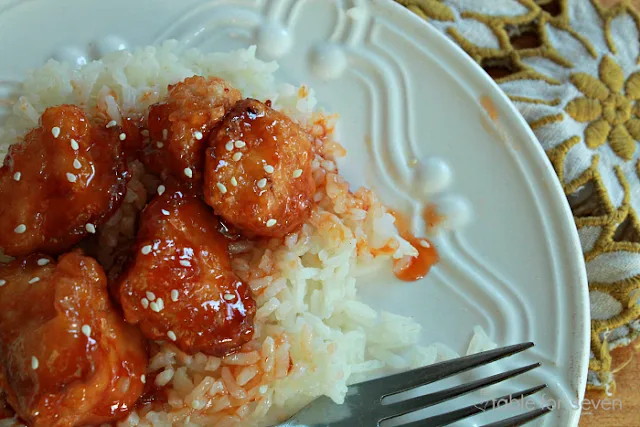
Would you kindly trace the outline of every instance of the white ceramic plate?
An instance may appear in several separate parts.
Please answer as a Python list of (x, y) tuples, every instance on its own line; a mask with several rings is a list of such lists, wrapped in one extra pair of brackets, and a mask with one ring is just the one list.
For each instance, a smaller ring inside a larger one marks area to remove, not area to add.
[[(390, 1), (324, 0), (136, 0), (87, 1), (83, 0), (0, 0), (0, 97), (4, 97), (27, 69), (39, 66), (49, 57), (81, 63), (98, 57), (111, 50), (157, 43), (172, 37), (205, 51), (225, 50), (257, 44), (260, 57), (280, 61), (279, 77), (292, 84), (306, 83), (315, 89), (322, 107), (342, 115), (337, 134), (350, 153), (341, 170), (354, 186), (368, 184), (381, 194), (389, 206), (416, 213), (423, 202), (410, 195), (425, 189), (425, 178), (442, 176), (431, 168), (407, 166), (412, 159), (424, 159), (435, 156), (446, 161), (453, 173), (453, 183), (426, 197), (447, 212), (455, 231), (434, 238), (443, 259), (427, 278), (415, 283), (398, 283), (392, 276), (376, 278), (362, 295), (369, 303), (393, 312), (414, 316), (424, 327), (424, 343), (440, 341), (464, 354), (473, 327), (480, 324), (499, 346), (533, 340), (536, 348), (497, 365), (500, 370), (539, 361), (543, 368), (492, 389), (491, 393), (478, 393), (426, 412), (433, 413), (491, 398), (545, 382), (550, 389), (532, 400), (535, 404), (556, 403), (556, 411), (538, 425), (576, 426), (587, 373), (589, 320), (587, 286), (579, 244), (569, 210), (552, 168), (525, 122), (488, 76), (450, 41), (412, 14)], [(524, 410), (523, 406), (514, 405), (459, 425), (475, 425)], [(493, 102), (498, 119), (493, 123), (479, 102), (485, 96)], [(456, 227), (469, 220), (467, 227)]]

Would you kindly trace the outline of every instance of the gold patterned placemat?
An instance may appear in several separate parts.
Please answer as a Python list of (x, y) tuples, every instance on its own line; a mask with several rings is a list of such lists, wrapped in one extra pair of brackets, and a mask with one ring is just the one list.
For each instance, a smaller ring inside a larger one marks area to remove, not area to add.
[(458, 44), (491, 75), (516, 105), (530, 125), (553, 165), (573, 211), (587, 267), (592, 317), (591, 357), (589, 367), (589, 387), (613, 391), (610, 350), (616, 347), (628, 345), (640, 336), (640, 225), (638, 217), (640, 210), (640, 81), (640, 15), (628, 0), (607, 8), (596, 0), (395, 0), (436, 26)]

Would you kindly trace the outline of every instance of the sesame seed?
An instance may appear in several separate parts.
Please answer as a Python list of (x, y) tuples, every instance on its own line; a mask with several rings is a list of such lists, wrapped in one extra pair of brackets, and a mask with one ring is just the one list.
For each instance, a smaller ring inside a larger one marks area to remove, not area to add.
[(6, 284), (6, 280), (0, 280), (0, 287), (4, 286)]
[(243, 154), (240, 152), (236, 152), (238, 153), (234, 153), (234, 155), (232, 157), (233, 160), (237, 162), (238, 161), (242, 158)]
[(79, 149), (79, 145), (76, 140), (72, 139), (70, 140), (70, 144), (73, 150), (77, 150)]
[(71, 173), (66, 173), (66, 177), (69, 182), (74, 183), (75, 183), (77, 179), (76, 175), (75, 175)]
[(225, 144), (225, 147), (227, 151), (232, 151), (234, 147), (234, 143), (231, 141), (230, 141)]
[(82, 165), (78, 159), (74, 159), (73, 163), (73, 167), (76, 169), (81, 169)]
[(111, 121), (107, 123), (106, 128), (110, 128), (116, 126), (117, 124), (118, 123), (114, 120), (111, 120)]
[(299, 178), (302, 174), (303, 173), (302, 169), (296, 169), (293, 173), (293, 178)]
[(429, 248), (431, 247), (428, 241), (424, 240), (421, 240), (420, 242), (420, 246), (424, 247), (425, 248)]
[(166, 189), (164, 185), (159, 185), (157, 189), (157, 191), (158, 195), (162, 195), (165, 191)]
[(146, 245), (142, 247), (141, 252), (144, 255), (148, 255), (152, 250), (152, 246), (150, 245)]
[(277, 220), (275, 219), (270, 219), (266, 222), (266, 226), (269, 227), (269, 228), (274, 226), (275, 224), (276, 226)]
[(156, 302), (157, 306), (158, 306), (158, 310), (161, 311), (164, 309), (164, 302), (162, 298), (158, 298)]
[(13, 177), (15, 181), (20, 181), (21, 177), (21, 172), (16, 172), (13, 176)]
[(264, 165), (264, 168), (265, 172), (270, 174), (274, 172), (274, 167), (270, 165), (266, 164), (268, 165)]
[(163, 129), (162, 134), (163, 140), (167, 140), (168, 136), (168, 131), (167, 129)]
[(168, 216), (170, 215), (170, 212), (164, 209), (161, 210), (161, 211), (163, 215)]
[(88, 325), (86, 324), (82, 326), (81, 331), (86, 337), (90, 337), (91, 335), (91, 327)]
[(168, 338), (173, 341), (176, 341), (177, 339), (177, 338), (176, 334), (172, 331), (168, 331), (167, 334)]
[(161, 311), (160, 310), (157, 303), (155, 302), (151, 302), (150, 305), (149, 304), (151, 310), (157, 313), (157, 312)]
[(184, 173), (188, 178), (192, 178), (193, 176), (193, 171), (189, 168), (188, 167), (184, 169)]
[(85, 226), (86, 229), (89, 233), (94, 234), (96, 233), (96, 229), (94, 225), (90, 223), (87, 223)]
[(246, 144), (245, 142), (241, 140), (237, 140), (234, 145), (235, 145), (236, 148), (242, 148), (246, 146)]
[(195, 131), (194, 134), (195, 139), (197, 140), (201, 140), (203, 137), (203, 136), (202, 132), (199, 131)]
[(227, 189), (225, 185), (221, 183), (216, 183), (217, 187), (223, 195), (224, 194), (227, 192)]
[(38, 277), (34, 277), (27, 282), (30, 284), (34, 284), (40, 281), (40, 278)]
[(164, 146), (165, 145), (161, 142), (159, 140), (156, 144), (157, 148), (163, 148)]
[(145, 295), (149, 301), (153, 301), (157, 298), (156, 297), (154, 293), (150, 291), (146, 291)]
[(126, 133), (121, 133), (119, 134), (119, 138), (122, 142), (123, 141), (126, 139)]
[(31, 362), (31, 366), (33, 370), (37, 370), (39, 366), (39, 362), (37, 358), (34, 356), (32, 356)]
[(141, 304), (145, 309), (149, 307), (149, 300), (146, 298), (142, 298), (141, 300)]
[(175, 302), (177, 301), (179, 297), (179, 293), (178, 290), (174, 289), (171, 292), (171, 299), (174, 303)]
[(267, 179), (266, 178), (262, 178), (257, 182), (257, 186), (262, 189), (263, 188), (265, 187), (267, 183)]
[(58, 127), (53, 127), (51, 130), (51, 132), (54, 138), (58, 138), (61, 132), (61, 129)]
[(238, 184), (237, 179), (234, 177), (232, 177), (230, 181), (233, 186), (236, 187)]
[(224, 299), (228, 301), (230, 301), (234, 299), (236, 297), (232, 294), (228, 293), (224, 295)]
[(42, 258), (37, 261), (38, 266), (47, 266), (45, 265), (49, 264), (50, 260), (45, 258)]
[(146, 382), (146, 375), (142, 374), (144, 375), (141, 375), (140, 379), (143, 384), (147, 383)]
[(146, 129), (144, 129), (141, 131), (141, 135), (145, 137), (148, 137), (149, 135), (149, 131)]
[(191, 266), (190, 262), (186, 260), (180, 260), (179, 263), (183, 266), (187, 267)]
[(14, 230), (15, 233), (20, 234), (24, 233), (26, 230), (26, 225), (22, 224), (19, 224)]

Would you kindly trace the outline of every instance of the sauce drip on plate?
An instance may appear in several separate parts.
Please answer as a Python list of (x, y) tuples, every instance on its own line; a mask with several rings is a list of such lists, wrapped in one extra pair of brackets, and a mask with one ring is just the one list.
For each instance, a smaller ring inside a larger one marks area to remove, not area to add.
[[(418, 251), (418, 255), (413, 257), (408, 262), (405, 258), (394, 261), (394, 273), (397, 278), (403, 281), (416, 281), (426, 276), (429, 271), (438, 261), (439, 257), (436, 249), (430, 241), (425, 238), (419, 238), (413, 235), (411, 228), (409, 219), (397, 212), (392, 212), (396, 220), (396, 225), (401, 236), (410, 243)], [(425, 210), (423, 216), (426, 222), (430, 225), (429, 213), (433, 211), (433, 207), (428, 206)]]
[(485, 95), (480, 98), (480, 103), (483, 108), (491, 119), (492, 121), (496, 121), (498, 118), (498, 112), (497, 108), (490, 97)]
[(438, 214), (437, 207), (433, 204), (428, 204), (425, 208), (423, 212), (423, 218), (428, 229), (434, 229), (440, 225), (444, 221), (445, 217), (439, 213)]

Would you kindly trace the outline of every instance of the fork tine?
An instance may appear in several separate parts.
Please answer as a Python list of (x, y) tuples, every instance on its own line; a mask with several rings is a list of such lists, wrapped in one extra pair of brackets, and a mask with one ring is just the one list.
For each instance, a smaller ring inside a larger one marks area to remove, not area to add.
[(436, 426), (445, 426), (472, 416), (481, 413), (500, 407), (511, 402), (534, 394), (548, 386), (545, 384), (540, 386), (535, 387), (516, 393), (506, 395), (496, 399), (490, 400), (446, 413), (434, 416), (415, 422), (402, 425), (401, 427)]
[(527, 413), (512, 417), (507, 419), (482, 426), (483, 427), (518, 427), (524, 424), (532, 421), (552, 411), (554, 408), (547, 406)]
[(501, 359), (524, 351), (534, 346), (534, 344), (530, 342), (488, 351), (450, 361), (442, 362), (417, 369), (361, 383), (362, 389), (373, 390), (377, 393), (381, 391), (387, 392), (381, 397), (385, 397), (428, 384), (471, 369), (488, 364)]
[(530, 365), (481, 379), (440, 391), (431, 393), (426, 395), (387, 405), (383, 405), (381, 408), (383, 414), (381, 419), (386, 419), (393, 418), (431, 406), (492, 385), (527, 372), (540, 366), (539, 362)]

